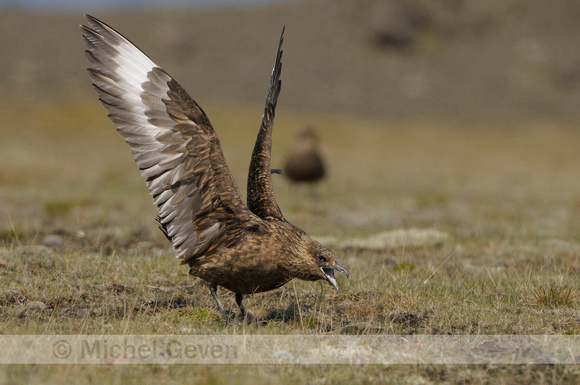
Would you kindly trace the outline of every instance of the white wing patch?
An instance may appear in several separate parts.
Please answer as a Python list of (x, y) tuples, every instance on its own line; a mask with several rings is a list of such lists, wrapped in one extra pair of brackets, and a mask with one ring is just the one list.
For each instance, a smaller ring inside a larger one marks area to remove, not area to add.
[(159, 221), (164, 227), (176, 250), (178, 260), (183, 261), (205, 251), (220, 232), (220, 221), (206, 221), (197, 229), (194, 222), (197, 209), (201, 207), (202, 199), (194, 172), (196, 158), (188, 153), (188, 145), (193, 136), (184, 137), (183, 132), (194, 130), (196, 125), (178, 108), (167, 106), (170, 76), (153, 62), (135, 46), (111, 28), (91, 17), (87, 16), (90, 28), (81, 27), (88, 48), (87, 55), (93, 67), (89, 71), (90, 77), (110, 118), (120, 134), (131, 147), (135, 161), (159, 210)]

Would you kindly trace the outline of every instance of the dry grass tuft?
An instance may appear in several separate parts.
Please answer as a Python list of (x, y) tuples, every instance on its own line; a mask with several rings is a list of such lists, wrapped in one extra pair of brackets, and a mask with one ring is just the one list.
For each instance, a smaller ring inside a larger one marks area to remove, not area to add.
[(573, 289), (570, 287), (560, 286), (553, 283), (546, 286), (543, 286), (533, 290), (533, 296), (537, 305), (539, 306), (552, 308), (561, 307), (568, 307), (572, 306), (575, 300), (575, 295)]

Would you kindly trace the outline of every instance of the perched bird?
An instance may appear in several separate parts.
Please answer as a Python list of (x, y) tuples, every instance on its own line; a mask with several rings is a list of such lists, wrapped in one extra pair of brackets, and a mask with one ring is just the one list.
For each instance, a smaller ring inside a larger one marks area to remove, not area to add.
[(313, 128), (308, 126), (299, 132), (293, 147), (287, 159), (284, 169), (284, 174), (291, 180), (295, 182), (316, 182), (322, 179), (325, 175), (325, 166), (319, 151), (319, 141), (317, 133)]
[(178, 83), (121, 34), (92, 16), (86, 15), (88, 26), (81, 26), (83, 39), (88, 48), (85, 52), (92, 66), (88, 71), (94, 87), (112, 122), (131, 148), (135, 161), (159, 212), (158, 220), (160, 228), (175, 247), (177, 260), (190, 266), (190, 274), (207, 282), (211, 293), (225, 321), (229, 321), (228, 315), (217, 296), (217, 287), (221, 286), (233, 292), (242, 316), (246, 314), (242, 303), (243, 295), (267, 291), (280, 287), (294, 278), (310, 281), (325, 280), (338, 291), (334, 270), (338, 270), (348, 276), (348, 271), (336, 262), (334, 253), (284, 218), (276, 202), (272, 184), (270, 163), (274, 115), (281, 84), (282, 32), (268, 89), (264, 114), (251, 159), (249, 171), (247, 206), (243, 201), (224, 158), (219, 140), (206, 114)]

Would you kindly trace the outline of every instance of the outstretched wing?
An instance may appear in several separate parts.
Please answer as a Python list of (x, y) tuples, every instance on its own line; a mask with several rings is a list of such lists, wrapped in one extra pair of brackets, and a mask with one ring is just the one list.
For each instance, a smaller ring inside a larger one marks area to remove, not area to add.
[(261, 125), (253, 151), (249, 170), (247, 190), (247, 198), (248, 208), (259, 217), (266, 220), (285, 220), (276, 201), (273, 188), (271, 174), (271, 159), (272, 131), (274, 123), (275, 112), (277, 101), (281, 88), (281, 82), (280, 78), (282, 66), (281, 62), (283, 51), (281, 49), (284, 37), (284, 29), (283, 27), (279, 42), (274, 67), (270, 79), (264, 112)]
[(158, 208), (160, 226), (175, 247), (177, 259), (184, 263), (211, 252), (220, 245), (228, 247), (243, 240), (245, 226), (252, 226), (257, 219), (246, 207), (225, 161), (217, 136), (204, 112), (179, 84), (128, 40), (113, 29), (92, 16), (86, 15), (89, 26), (80, 26), (87, 49), (86, 53), (93, 67), (88, 69), (90, 77), (103, 105), (120, 134), (131, 147), (137, 165)]

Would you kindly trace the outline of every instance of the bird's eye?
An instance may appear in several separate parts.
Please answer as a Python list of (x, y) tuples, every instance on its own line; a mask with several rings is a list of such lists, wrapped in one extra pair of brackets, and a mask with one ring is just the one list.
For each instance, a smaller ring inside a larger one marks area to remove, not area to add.
[(324, 255), (320, 254), (317, 254), (316, 257), (320, 262), (326, 262), (327, 260), (327, 259)]

